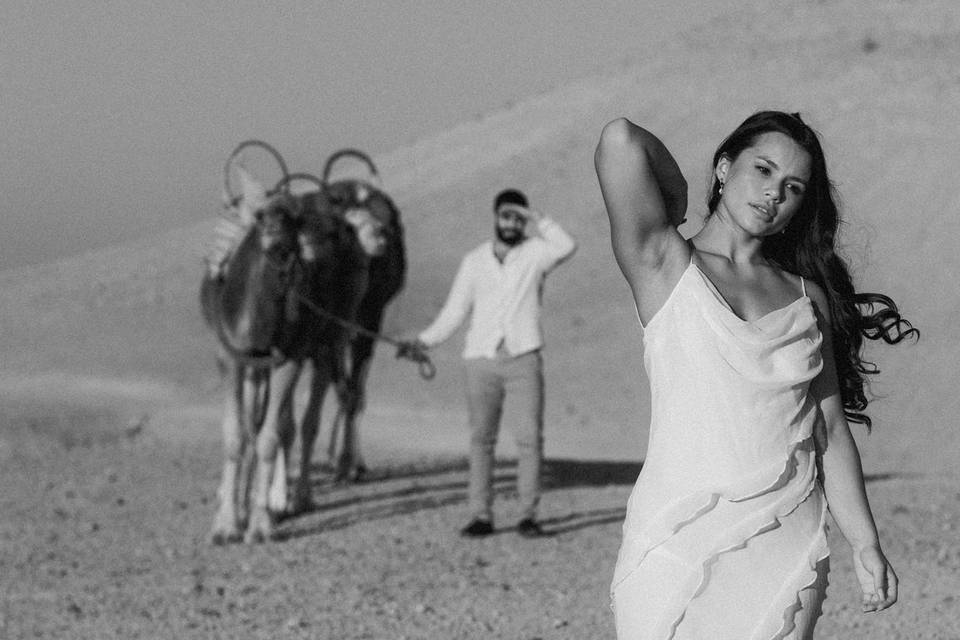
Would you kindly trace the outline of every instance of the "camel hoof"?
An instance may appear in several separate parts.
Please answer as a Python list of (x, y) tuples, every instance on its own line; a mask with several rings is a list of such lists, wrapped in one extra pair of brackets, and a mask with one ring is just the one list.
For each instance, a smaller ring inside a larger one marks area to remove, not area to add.
[(345, 471), (343, 475), (346, 482), (353, 484), (359, 484), (365, 482), (367, 478), (368, 470), (364, 465), (357, 465)]
[(234, 543), (239, 542), (242, 538), (241, 534), (237, 531), (230, 531), (216, 530), (211, 533), (210, 538), (210, 543), (215, 546), (223, 546)]
[(273, 538), (274, 519), (268, 510), (261, 508), (251, 513), (250, 521), (243, 539), (246, 544), (257, 544), (265, 542)]
[(244, 537), (244, 543), (248, 545), (261, 544), (267, 541), (269, 537), (269, 535), (258, 529), (251, 531), (247, 531)]
[(209, 536), (210, 543), (214, 545), (220, 546), (239, 541), (241, 538), (241, 531), (234, 513), (228, 510), (218, 510), (211, 528)]
[(361, 483), (367, 480), (368, 469), (363, 465), (359, 465), (354, 468), (353, 474), (353, 480), (358, 483)]
[(334, 477), (334, 481), (339, 484), (358, 484), (365, 481), (369, 470), (362, 464), (352, 465), (354, 464), (340, 464)]

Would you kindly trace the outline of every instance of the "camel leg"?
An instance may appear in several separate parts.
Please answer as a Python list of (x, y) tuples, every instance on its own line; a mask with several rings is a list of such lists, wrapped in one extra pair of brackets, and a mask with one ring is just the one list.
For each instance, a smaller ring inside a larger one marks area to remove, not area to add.
[[(279, 409), (278, 426), (279, 446), (277, 452), (272, 480), (268, 496), (268, 507), (271, 512), (277, 514), (292, 514), (287, 494), (288, 474), (287, 470), (296, 433), (294, 411), (294, 395), (292, 391)], [(291, 385), (291, 390), (295, 389), (296, 381), (299, 376), (300, 369), (299, 366)]]
[(332, 379), (332, 371), (327, 358), (314, 358), (314, 363), (308, 401), (303, 417), (300, 434), (301, 446), (299, 465), (299, 470), (293, 494), (293, 505), (297, 513), (312, 510), (313, 504), (310, 483), (311, 460), (316, 439), (319, 430), (322, 407), (327, 389)]
[(240, 530), (244, 530), (249, 518), (250, 491), (256, 466), (256, 456), (253, 432), (248, 428), (241, 428), (244, 439), (244, 443), (239, 471), (239, 481), (237, 505), (237, 519)]
[(238, 409), (243, 381), (239, 367), (232, 367), (233, 386), (226, 394), (222, 425), (223, 451), (224, 459), (220, 486), (218, 490), (219, 503), (210, 535), (211, 543), (219, 545), (240, 540), (238, 508), (238, 500), (244, 492), (238, 490), (238, 480), (247, 443), (247, 435), (240, 422)]
[(331, 429), (326, 450), (326, 456), (325, 463), (331, 467), (335, 467), (335, 462), (338, 458), (341, 447), (339, 440), (341, 435), (340, 428), (343, 417), (343, 409), (338, 400), (338, 405), (337, 412), (331, 424)]
[(270, 392), (268, 396), (264, 420), (255, 441), (257, 463), (251, 495), (250, 515), (244, 539), (245, 543), (256, 543), (271, 539), (273, 535), (274, 517), (268, 507), (268, 499), (276, 465), (276, 459), (280, 440), (279, 425), (281, 409), (284, 403), (289, 402), (299, 369), (299, 363), (288, 362), (273, 369), (270, 375)]
[(278, 514), (287, 514), (287, 497), (286, 492), (288, 475), (287, 470), (288, 449), (285, 445), (282, 434), (279, 439), (279, 444), (274, 462), (274, 468), (267, 498), (268, 509), (273, 513)]
[(327, 462), (334, 468), (335, 480), (339, 481), (343, 479), (340, 473), (340, 466), (344, 449), (343, 437), (344, 433), (343, 426), (347, 409), (345, 403), (349, 395), (348, 387), (349, 371), (346, 361), (349, 354), (346, 344), (338, 345), (331, 349), (329, 362), (330, 382), (333, 386), (337, 399), (337, 411), (332, 423), (327, 450)]
[(245, 444), (242, 454), (240, 469), (240, 481), (238, 505), (238, 521), (241, 529), (245, 529), (249, 521), (250, 509), (250, 495), (253, 484), (253, 478), (258, 464), (255, 442), (261, 425), (255, 422), (259, 404), (262, 399), (260, 392), (266, 376), (265, 372), (241, 367), (237, 370), (241, 380), (237, 397), (238, 419)]
[(358, 423), (360, 415), (365, 407), (365, 387), (371, 363), (372, 348), (368, 351), (354, 351), (354, 364), (349, 376), (342, 387), (338, 419), (342, 419), (343, 447), (338, 460), (336, 476), (338, 480), (361, 482), (367, 471), (360, 452)]

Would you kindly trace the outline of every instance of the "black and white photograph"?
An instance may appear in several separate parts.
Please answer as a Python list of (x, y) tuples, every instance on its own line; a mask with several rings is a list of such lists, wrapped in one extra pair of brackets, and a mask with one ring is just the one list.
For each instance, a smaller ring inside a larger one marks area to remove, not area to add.
[(960, 8), (954, 0), (626, 0), (511, 2), (505, 0), (129, 1), (6, 0), (0, 7), (0, 186), (3, 194), (0, 262), (0, 639), (87, 640), (584, 640), (960, 640), (960, 342), (952, 328), (960, 316)]

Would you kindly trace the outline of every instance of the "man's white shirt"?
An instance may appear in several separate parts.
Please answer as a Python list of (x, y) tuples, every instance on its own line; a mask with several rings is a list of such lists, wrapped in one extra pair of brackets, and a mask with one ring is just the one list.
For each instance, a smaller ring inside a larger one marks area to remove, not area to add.
[(417, 337), (429, 347), (447, 340), (470, 314), (471, 320), (465, 339), (463, 358), (494, 358), (501, 344), (510, 355), (519, 355), (541, 348), (543, 343), (540, 315), (543, 285), (546, 274), (575, 251), (576, 243), (556, 222), (544, 216), (537, 224), (539, 236), (530, 237), (507, 252), (502, 263), (495, 257), (493, 241), (487, 241), (466, 254), (461, 262), (444, 306), (432, 324)]

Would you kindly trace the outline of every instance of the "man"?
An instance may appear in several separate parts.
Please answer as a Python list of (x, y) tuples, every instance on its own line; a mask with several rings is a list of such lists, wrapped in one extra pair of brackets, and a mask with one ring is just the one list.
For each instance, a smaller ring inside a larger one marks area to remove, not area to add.
[(540, 476), (543, 448), (543, 379), (541, 349), (543, 342), (540, 321), (542, 288), (546, 274), (575, 251), (576, 243), (555, 221), (528, 207), (526, 197), (519, 191), (511, 189), (500, 192), (494, 200), (495, 237), (471, 251), (463, 258), (444, 306), (432, 324), (417, 336), (415, 348), (433, 347), (449, 338), (470, 313), (471, 321), (465, 340), (466, 388), (471, 435), (470, 440), (469, 507), (472, 519), (460, 533), (468, 537), (484, 536), (493, 533), (492, 490), (494, 454), (505, 395), (510, 392), (521, 409), (514, 433), (519, 457), (517, 477), (521, 516), (517, 529), (526, 538), (543, 534), (535, 516), (540, 496)]

